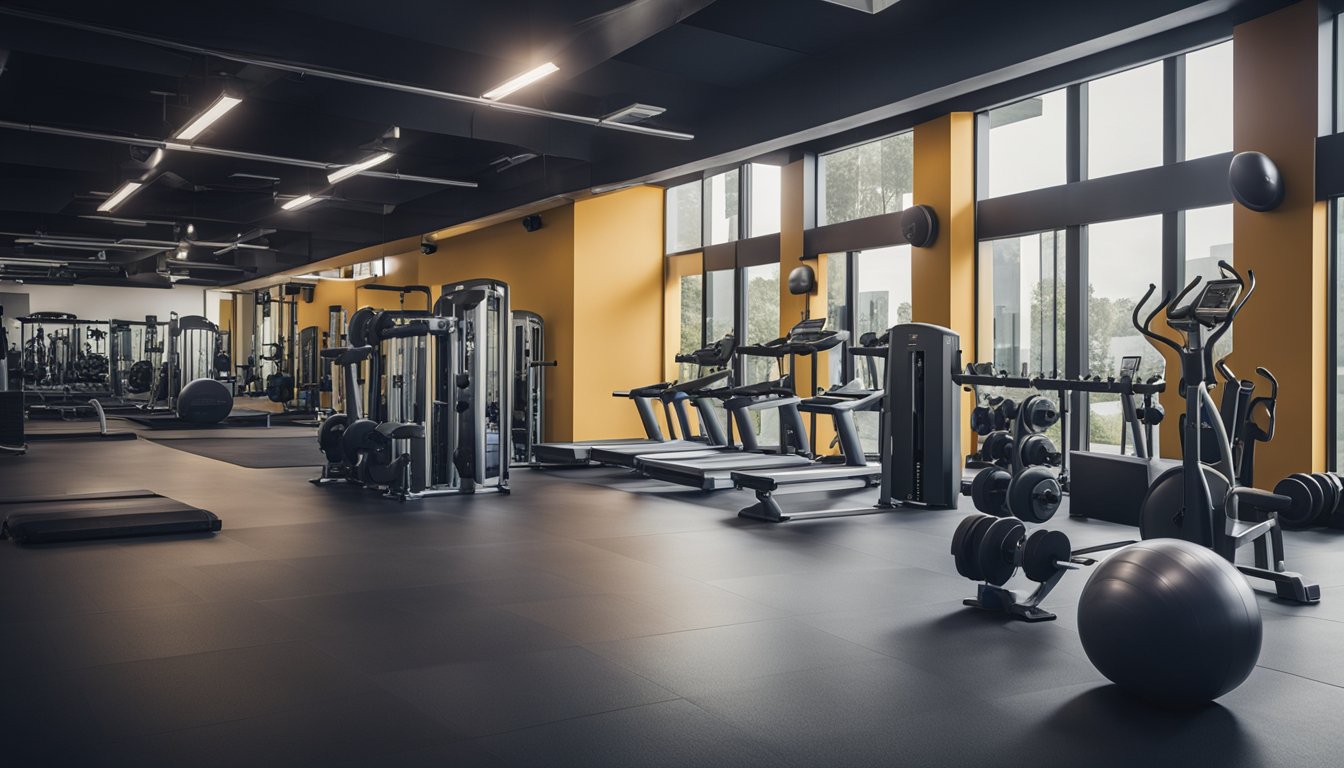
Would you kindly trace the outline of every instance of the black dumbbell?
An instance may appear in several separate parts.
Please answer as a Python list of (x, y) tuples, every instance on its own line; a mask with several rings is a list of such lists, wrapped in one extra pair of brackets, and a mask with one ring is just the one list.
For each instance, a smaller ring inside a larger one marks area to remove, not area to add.
[(985, 514), (1001, 517), (1009, 515), (1007, 500), (1012, 478), (1008, 471), (997, 467), (989, 467), (978, 472), (972, 480), (971, 495), (975, 508)]
[(1062, 500), (1062, 490), (1056, 475), (1048, 468), (1037, 466), (1028, 467), (1012, 479), (1007, 493), (1008, 501), (1008, 509), (1012, 516), (1027, 522), (1040, 523), (1048, 521), (1058, 509)]
[(1324, 512), (1324, 492), (1318, 480), (1310, 475), (1303, 473), (1295, 473), (1275, 484), (1274, 493), (1290, 498), (1292, 502), (1290, 507), (1278, 513), (1278, 518), (1283, 527), (1289, 529), (1302, 529), (1315, 525)]
[(1037, 433), (1026, 436), (1023, 440), (1020, 449), (1020, 461), (1025, 466), (1058, 466), (1061, 461), (1062, 457), (1051, 440), (1046, 435)]
[(962, 520), (954, 534), (951, 550), (959, 574), (969, 579), (1000, 586), (1008, 582), (1020, 566), (1028, 579), (1043, 584), (1060, 571), (1072, 568), (1070, 540), (1063, 532), (1038, 530), (1027, 536), (1025, 526), (1020, 520), (982, 515), (972, 515)]
[(1060, 417), (1058, 408), (1054, 402), (1047, 397), (1036, 396), (1029, 399), (1022, 409), (1020, 409), (1019, 415), (1024, 424), (1033, 431), (1044, 431), (1058, 422)]
[(1007, 430), (996, 430), (987, 435), (981, 443), (981, 457), (984, 461), (1005, 464), (1011, 460), (1014, 440)]

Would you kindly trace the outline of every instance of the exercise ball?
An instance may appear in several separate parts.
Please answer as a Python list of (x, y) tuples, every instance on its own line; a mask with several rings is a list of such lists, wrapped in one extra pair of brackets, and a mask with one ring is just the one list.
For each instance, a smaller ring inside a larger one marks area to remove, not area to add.
[(1262, 619), (1253, 591), (1233, 565), (1209, 549), (1178, 539), (1153, 539), (1125, 547), (1098, 566), (1085, 586), (1079, 602), (1078, 626), (1085, 653), (1100, 672), (1119, 687), (1155, 705), (1174, 708), (1189, 708), (1209, 702), (1241, 685), (1258, 661), (1262, 638)]
[(182, 388), (176, 400), (176, 412), (178, 419), (184, 422), (196, 424), (215, 424), (224, 420), (232, 410), (233, 402), (232, 396), (227, 386), (221, 382), (213, 379), (202, 378), (191, 381)]

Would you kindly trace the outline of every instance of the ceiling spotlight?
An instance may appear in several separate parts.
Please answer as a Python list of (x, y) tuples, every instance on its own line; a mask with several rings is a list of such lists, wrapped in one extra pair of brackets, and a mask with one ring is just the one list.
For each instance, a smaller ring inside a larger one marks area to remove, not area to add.
[(98, 212), (109, 212), (113, 210), (142, 187), (143, 183), (136, 181), (127, 181), (97, 207)]
[(558, 67), (549, 61), (529, 71), (519, 75), (484, 93), (481, 98), (489, 100), (499, 100), (557, 71)]
[(328, 183), (333, 184), (381, 164), (393, 158), (393, 153), (384, 151), (370, 157), (356, 164), (341, 167), (328, 175)]
[(292, 211), (301, 209), (316, 202), (319, 199), (309, 194), (305, 194), (294, 198), (286, 202), (281, 206), (283, 210)]
[(186, 243), (183, 243), (178, 246), (176, 253), (176, 259), (183, 260), (187, 259), (189, 253), (189, 249)]
[(192, 141), (209, 127), (239, 104), (243, 99), (230, 95), (226, 92), (222, 94), (206, 111), (202, 113), (172, 138), (184, 141)]
[(187, 237), (194, 237), (196, 231), (193, 223), (188, 223), (186, 226), (186, 233)]

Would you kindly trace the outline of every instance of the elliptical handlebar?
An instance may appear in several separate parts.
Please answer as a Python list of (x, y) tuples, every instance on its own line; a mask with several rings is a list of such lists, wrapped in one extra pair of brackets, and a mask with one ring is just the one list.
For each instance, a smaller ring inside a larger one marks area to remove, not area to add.
[(1179, 354), (1181, 350), (1181, 345), (1164, 336), (1151, 330), (1151, 324), (1158, 314), (1170, 306), (1170, 294), (1166, 293), (1142, 323), (1139, 319), (1140, 311), (1156, 290), (1156, 285), (1151, 283), (1142, 298), (1134, 307), (1131, 318), (1133, 326), (1143, 335), (1153, 341), (1162, 343), (1171, 348)]

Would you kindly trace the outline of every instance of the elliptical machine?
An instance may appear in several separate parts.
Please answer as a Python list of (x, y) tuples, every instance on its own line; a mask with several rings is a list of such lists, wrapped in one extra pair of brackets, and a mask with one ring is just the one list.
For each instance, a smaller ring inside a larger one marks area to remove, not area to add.
[[(1157, 289), (1152, 283), (1132, 314), (1133, 325), (1147, 338), (1170, 348), (1179, 355), (1186, 410), (1183, 429), (1182, 464), (1160, 474), (1151, 485), (1141, 505), (1140, 528), (1142, 539), (1177, 538), (1207, 547), (1234, 564), (1239, 548), (1253, 544), (1255, 565), (1236, 565), (1245, 576), (1272, 581), (1279, 598), (1306, 604), (1320, 601), (1319, 585), (1307, 583), (1302, 576), (1286, 569), (1282, 531), (1277, 512), (1291, 507), (1288, 497), (1240, 485), (1230, 440), (1220, 417), (1204, 420), (1212, 430), (1207, 436), (1201, 428), (1201, 413), (1216, 414), (1220, 411), (1209, 393), (1213, 344), (1226, 332), (1255, 289), (1254, 273), (1248, 270), (1245, 278), (1226, 262), (1219, 261), (1222, 278), (1208, 281), (1193, 302), (1181, 304), (1203, 281), (1197, 276), (1172, 300), (1168, 292), (1141, 323), (1140, 310)], [(1181, 336), (1180, 343), (1152, 330), (1152, 321), (1165, 310), (1166, 323)], [(1201, 440), (1212, 436), (1219, 460), (1212, 465), (1202, 462)], [(1254, 510), (1242, 515), (1241, 501)]]

